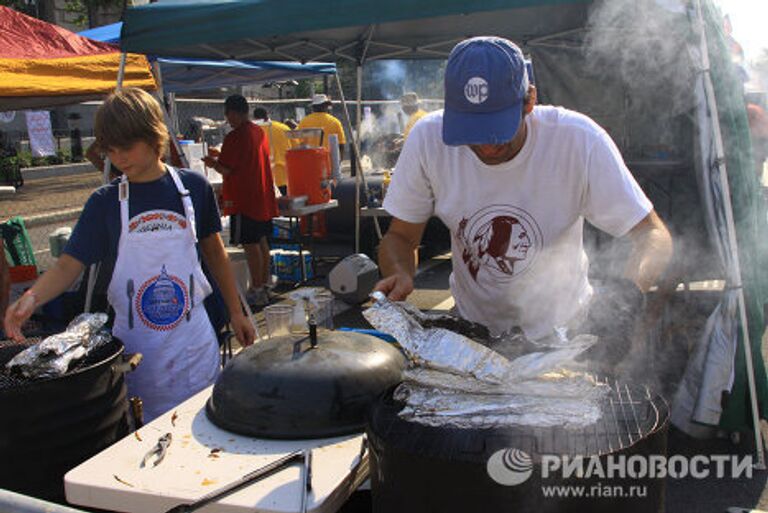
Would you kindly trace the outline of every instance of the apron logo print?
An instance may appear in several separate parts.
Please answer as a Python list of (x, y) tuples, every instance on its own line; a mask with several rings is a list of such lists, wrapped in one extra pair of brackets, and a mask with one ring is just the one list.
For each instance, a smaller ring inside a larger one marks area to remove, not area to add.
[(189, 294), (186, 284), (176, 276), (168, 274), (165, 265), (163, 265), (160, 274), (149, 278), (139, 289), (136, 299), (136, 309), (142, 322), (151, 329), (163, 331), (170, 330), (176, 327), (182, 319), (189, 305)]

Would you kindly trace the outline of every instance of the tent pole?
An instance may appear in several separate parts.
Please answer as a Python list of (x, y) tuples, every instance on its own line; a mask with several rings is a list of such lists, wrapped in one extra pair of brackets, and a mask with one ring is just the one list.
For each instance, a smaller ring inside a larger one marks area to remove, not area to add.
[(345, 121), (351, 135), (352, 147), (352, 154), (351, 158), (355, 159), (357, 171), (355, 178), (355, 252), (359, 254), (360, 250), (360, 183), (367, 189), (364, 176), (362, 172), (358, 140), (359, 134), (356, 135), (353, 129), (352, 121), (349, 112), (344, 95), (342, 85), (338, 73), (334, 74), (338, 88)]
[[(360, 157), (357, 143), (353, 149), (356, 162), (354, 168), (356, 170), (355, 175), (355, 253), (360, 253), (360, 178), (362, 174), (362, 169)], [(356, 114), (357, 122), (357, 130), (352, 132), (354, 138), (359, 141), (360, 115), (359, 105), (360, 97), (360, 89), (356, 87), (357, 99), (357, 110)], [(356, 68), (356, 85), (359, 84), (360, 71), (360, 64)], [(345, 109), (346, 111), (346, 102)]]
[(127, 53), (123, 52), (121, 54), (119, 67), (117, 81), (116, 90), (122, 90), (124, 78), (125, 74), (125, 70), (127, 61)]
[(170, 136), (170, 142), (174, 147), (181, 163), (181, 166), (185, 168), (189, 168), (189, 163), (186, 158), (175, 135), (173, 128), (172, 119), (166, 107), (165, 100), (165, 96), (163, 88), (162, 74), (159, 61), (155, 61), (152, 66), (153, 71), (158, 88), (156, 92), (160, 105), (162, 109), (165, 123)]
[[(364, 174), (361, 162), (361, 156), (356, 148), (357, 159), (355, 189), (355, 253), (360, 253), (360, 210), (361, 206), (360, 195), (360, 178)], [(356, 68), (356, 133), (358, 142), (360, 142), (361, 132), (361, 106), (362, 84), (362, 63), (358, 62)]]
[[(84, 312), (91, 312), (92, 302), (95, 284), (99, 269), (99, 264), (90, 264), (88, 272), (88, 277), (84, 307)], [(120, 92), (124, 80), (126, 64), (127, 64), (127, 54), (122, 51), (120, 58), (115, 90)], [(103, 167), (102, 184), (108, 184), (110, 180), (111, 163), (109, 157), (105, 155)]]
[(702, 59), (704, 85), (708, 102), (712, 111), (711, 115), (715, 149), (715, 164), (718, 168), (724, 206), (732, 265), (730, 286), (737, 291), (737, 297), (744, 350), (753, 425), (757, 457), (756, 469), (766, 469), (764, 448), (760, 426), (760, 416), (757, 401), (757, 397), (751, 346), (740, 265), (739, 254), (728, 179), (725, 162), (725, 156), (723, 139), (718, 117), (716, 98), (712, 81), (709, 56), (706, 39), (706, 29), (703, 18), (701, 0), (696, 1), (697, 18), (700, 34), (700, 47)]
[(356, 67), (356, 133), (360, 136), (362, 117), (362, 64), (358, 64)]

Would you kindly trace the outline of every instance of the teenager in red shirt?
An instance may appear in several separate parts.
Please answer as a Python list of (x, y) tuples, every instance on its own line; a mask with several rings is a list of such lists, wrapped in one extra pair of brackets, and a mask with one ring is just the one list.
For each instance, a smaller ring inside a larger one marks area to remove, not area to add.
[(250, 121), (248, 103), (242, 95), (232, 95), (225, 100), (225, 116), (233, 130), (225, 137), (219, 157), (207, 156), (203, 159), (206, 165), (223, 175), (222, 210), (225, 215), (230, 215), (230, 244), (242, 245), (245, 251), (251, 277), (251, 286), (247, 294), (248, 302), (260, 306), (266, 305), (269, 301), (266, 285), (270, 274), (270, 252), (267, 238), (272, 231), (272, 219), (278, 214), (270, 165), (268, 142), (261, 128)]

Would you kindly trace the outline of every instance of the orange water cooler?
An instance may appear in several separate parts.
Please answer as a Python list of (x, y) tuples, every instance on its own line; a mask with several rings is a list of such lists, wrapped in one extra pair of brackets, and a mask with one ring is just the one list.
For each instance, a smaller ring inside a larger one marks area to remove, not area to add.
[[(331, 168), (329, 151), (323, 147), (308, 146), (306, 139), (302, 143), (286, 152), (287, 190), (289, 196), (308, 196), (307, 205), (312, 205), (326, 203), (331, 200)], [(312, 237), (322, 238), (327, 235), (324, 212), (312, 214)], [(318, 129), (296, 130), (292, 133), (302, 137), (311, 136), (313, 132), (319, 132), (322, 142), (322, 131)], [(309, 225), (306, 218), (302, 217), (300, 221), (301, 234), (308, 235)]]
[(308, 196), (307, 205), (326, 203), (331, 200), (331, 189), (330, 184), (331, 178), (330, 159), (328, 150), (321, 147), (292, 148), (286, 152), (287, 184), (288, 196)]

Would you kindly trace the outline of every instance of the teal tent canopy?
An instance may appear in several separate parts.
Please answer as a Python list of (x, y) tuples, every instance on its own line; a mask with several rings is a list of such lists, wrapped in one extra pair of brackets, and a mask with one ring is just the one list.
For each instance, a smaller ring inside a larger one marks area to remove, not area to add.
[(471, 35), (493, 35), (531, 38), (580, 27), (585, 24), (588, 0), (488, 0), (481, 2), (466, 0), (431, 0), (427, 1), (393, 0), (384, 2), (373, 0), (308, 1), (254, 0), (219, 1), (209, 0), (167, 0), (128, 9), (125, 14), (121, 40), (123, 50), (131, 52), (172, 56), (231, 59), (284, 60), (303, 62), (347, 60), (360, 63), (368, 60), (388, 58), (444, 58), (455, 43)]

